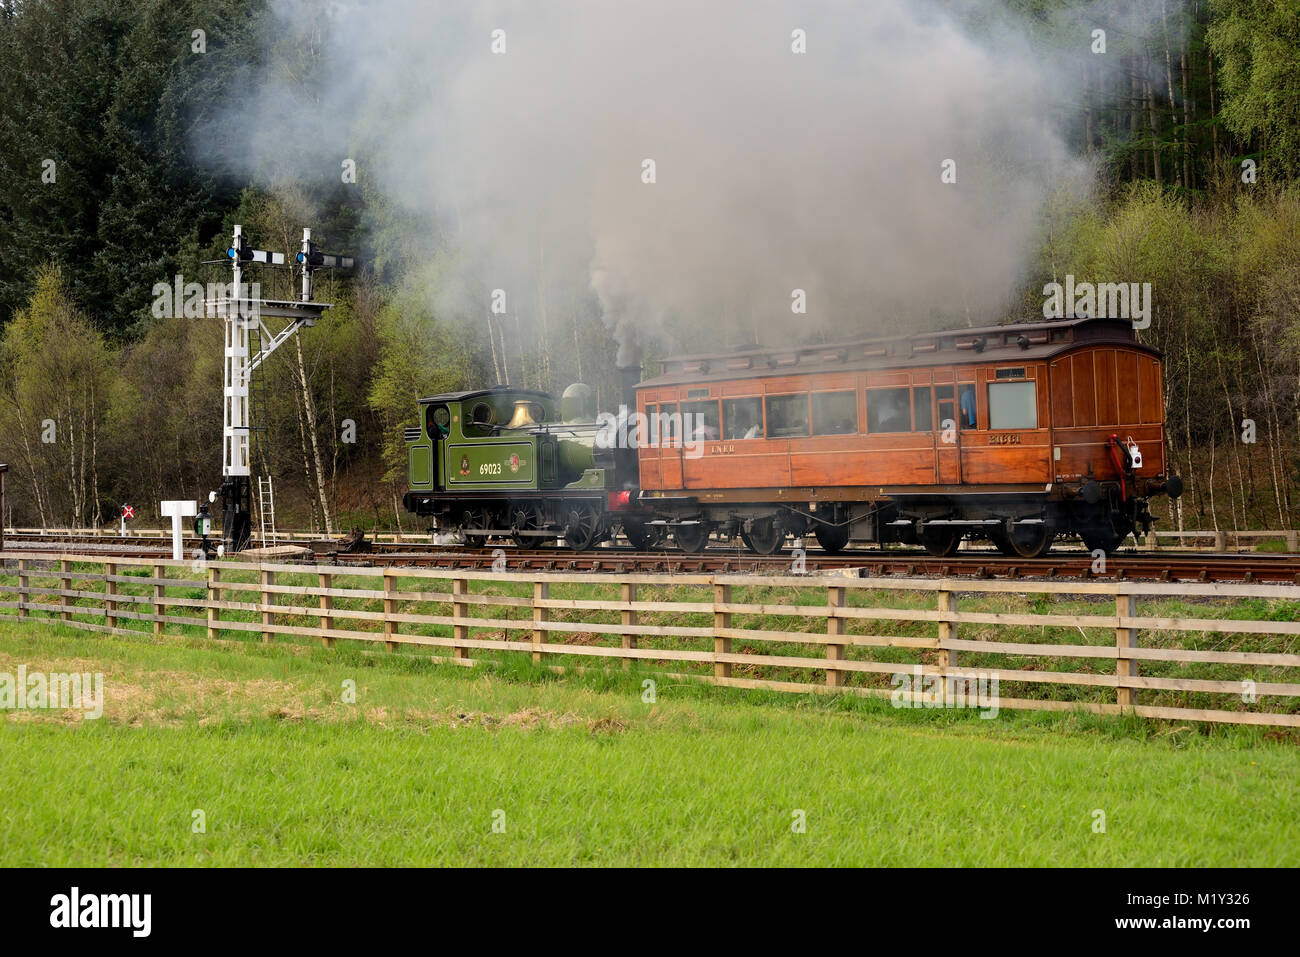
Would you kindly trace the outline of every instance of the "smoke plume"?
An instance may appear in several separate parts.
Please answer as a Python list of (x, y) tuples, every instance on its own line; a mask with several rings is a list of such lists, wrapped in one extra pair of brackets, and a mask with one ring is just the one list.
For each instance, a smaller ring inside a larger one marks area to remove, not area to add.
[[(264, 132), (248, 151), (254, 157), (285, 156), (285, 133), (317, 145), (326, 169), (330, 152), (357, 157), (361, 184), (428, 227), (456, 256), (429, 295), (441, 311), (479, 316), (498, 287), (526, 322), (538, 322), (542, 290), (568, 289), (547, 306), (552, 313), (593, 292), (627, 360), (638, 336), (685, 328), (697, 342), (826, 338), (1003, 319), (1022, 279), (1046, 196), (1062, 183), (1088, 177), (1058, 129), (1069, 72), (1030, 45), (1023, 30), (964, 10), (912, 0), (825, 0), (821, 2), (660, 0), (652, 5), (572, 0), (529, 2), (387, 0), (330, 3), (275, 0), (286, 39), (307, 37), (325, 51), (308, 98), (270, 71), (260, 91), (240, 106)], [(1087, 55), (1087, 30), (1080, 28), (1079, 56)], [(791, 311), (800, 290), (807, 312)]]

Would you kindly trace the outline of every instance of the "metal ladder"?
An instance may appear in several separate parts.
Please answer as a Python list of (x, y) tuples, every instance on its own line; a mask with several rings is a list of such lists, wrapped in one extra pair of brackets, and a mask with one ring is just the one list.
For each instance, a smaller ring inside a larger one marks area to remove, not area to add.
[(258, 493), (261, 537), (264, 548), (274, 544), (275, 538), (275, 522), (273, 484), (272, 479), (269, 475), (263, 478), (259, 476), (258, 481)]

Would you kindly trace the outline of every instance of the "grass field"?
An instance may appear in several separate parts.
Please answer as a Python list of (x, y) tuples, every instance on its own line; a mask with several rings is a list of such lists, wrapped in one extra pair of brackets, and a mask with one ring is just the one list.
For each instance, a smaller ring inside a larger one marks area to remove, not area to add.
[[(43, 624), (0, 626), (0, 671), (90, 671), (104, 674), (106, 703), (98, 721), (56, 711), (9, 711), (0, 725), (0, 865), (589, 865), (1300, 865), (1300, 752), (1295, 734), (1251, 728), (1174, 725), (1066, 714), (1002, 713), (993, 721), (965, 711), (895, 711), (883, 700), (765, 694), (659, 681), (654, 703), (643, 701), (643, 672), (560, 677), (524, 664), (470, 671), (406, 655), (198, 638), (105, 637)], [(356, 703), (342, 700), (347, 681), (355, 682)]]

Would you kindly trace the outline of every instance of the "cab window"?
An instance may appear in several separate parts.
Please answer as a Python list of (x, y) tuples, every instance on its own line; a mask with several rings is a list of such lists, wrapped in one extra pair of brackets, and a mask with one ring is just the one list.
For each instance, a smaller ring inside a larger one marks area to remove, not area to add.
[(426, 429), (430, 438), (436, 440), (445, 438), (449, 432), (450, 420), (449, 408), (445, 405), (430, 405), (427, 411)]

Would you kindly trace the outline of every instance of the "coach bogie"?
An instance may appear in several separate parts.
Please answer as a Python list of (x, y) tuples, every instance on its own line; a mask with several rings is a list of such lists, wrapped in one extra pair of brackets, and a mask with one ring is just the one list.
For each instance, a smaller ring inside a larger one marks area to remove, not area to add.
[(674, 542), (678, 548), (687, 553), (697, 553), (703, 551), (709, 540), (711, 529), (710, 523), (696, 519), (688, 519), (672, 525), (672, 534)]

